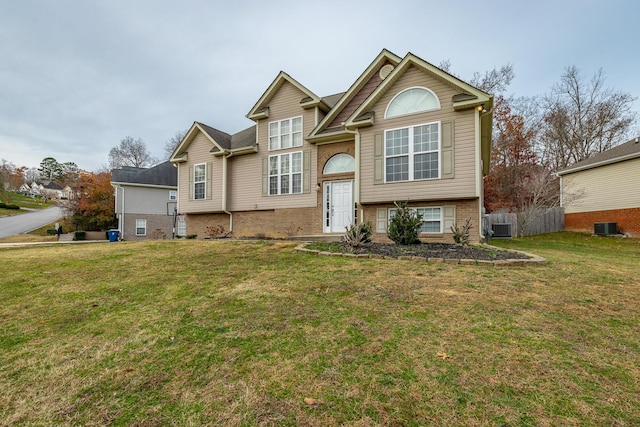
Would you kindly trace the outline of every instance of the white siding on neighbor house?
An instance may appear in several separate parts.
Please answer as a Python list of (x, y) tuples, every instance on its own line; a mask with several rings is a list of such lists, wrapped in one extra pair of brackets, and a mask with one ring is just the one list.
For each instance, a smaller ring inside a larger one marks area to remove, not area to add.
[(620, 209), (636, 208), (640, 207), (640, 158), (629, 160), (569, 174), (562, 176), (563, 204), (566, 213), (574, 213)]
[[(221, 211), (222, 207), (222, 157), (214, 157), (211, 151), (214, 146), (212, 142), (203, 134), (199, 132), (194, 138), (187, 150), (187, 162), (178, 163), (178, 180), (180, 187), (178, 194), (179, 202), (179, 209), (181, 213), (200, 213)], [(205, 199), (197, 200), (191, 200), (191, 193), (192, 177), (190, 177), (190, 171), (193, 165), (204, 163), (211, 169), (207, 171), (208, 177), (206, 195)]]
[[(462, 92), (414, 67), (410, 67), (377, 102), (373, 109), (375, 125), (361, 130), (361, 188), (360, 199), (363, 203), (386, 202), (401, 200), (445, 200), (478, 197), (480, 190), (478, 186), (479, 160), (477, 152), (476, 121), (477, 111), (473, 109), (455, 113), (453, 109), (452, 96)], [(439, 121), (444, 122), (454, 120), (454, 178), (374, 184), (374, 136), (388, 129), (394, 129)], [(384, 118), (385, 109), (392, 98), (404, 89), (417, 86), (425, 87), (432, 90), (438, 97), (441, 105), (440, 110), (408, 115), (389, 119)]]
[[(232, 211), (261, 210), (268, 209), (310, 207), (317, 206), (317, 197), (315, 189), (317, 176), (316, 166), (317, 158), (316, 147), (303, 140), (303, 146), (279, 150), (269, 151), (268, 136), (269, 122), (303, 116), (303, 138), (307, 136), (315, 126), (316, 114), (315, 109), (304, 110), (300, 106), (300, 101), (307, 96), (290, 83), (284, 82), (269, 102), (269, 118), (257, 122), (258, 153), (238, 156), (230, 158), (228, 164), (229, 178), (228, 209)], [(274, 196), (262, 196), (262, 160), (270, 155), (289, 153), (298, 151), (309, 151), (311, 158), (310, 191), (306, 193)]]

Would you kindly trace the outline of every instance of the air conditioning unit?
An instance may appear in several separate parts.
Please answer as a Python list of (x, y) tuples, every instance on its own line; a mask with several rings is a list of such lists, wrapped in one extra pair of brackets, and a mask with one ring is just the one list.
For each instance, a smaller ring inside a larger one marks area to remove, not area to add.
[(618, 230), (617, 229), (617, 222), (601, 222), (597, 223), (594, 223), (594, 235), (612, 235), (617, 234)]
[(512, 237), (511, 230), (511, 224), (509, 223), (495, 223), (493, 224), (492, 225), (492, 237), (495, 238), (510, 238)]

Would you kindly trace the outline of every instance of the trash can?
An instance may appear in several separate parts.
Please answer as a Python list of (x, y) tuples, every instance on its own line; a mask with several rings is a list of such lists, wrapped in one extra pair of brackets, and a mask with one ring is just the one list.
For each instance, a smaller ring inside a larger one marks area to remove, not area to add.
[(118, 239), (119, 234), (119, 230), (115, 229), (117, 230), (109, 230), (108, 232), (109, 242), (116, 242)]

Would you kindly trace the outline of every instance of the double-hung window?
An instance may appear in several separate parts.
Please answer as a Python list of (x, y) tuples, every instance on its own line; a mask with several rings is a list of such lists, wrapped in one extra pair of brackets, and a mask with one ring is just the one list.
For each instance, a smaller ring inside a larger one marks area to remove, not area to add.
[[(411, 209), (422, 215), (422, 224), (419, 231), (421, 233), (443, 233), (443, 228), (442, 207), (417, 207)], [(388, 212), (388, 220), (390, 221), (396, 213), (396, 208), (390, 208)]]
[(176, 201), (177, 199), (177, 191), (175, 190), (169, 190), (169, 200), (172, 201)]
[(269, 156), (269, 195), (274, 195), (297, 194), (302, 193), (302, 152), (294, 152), (283, 154)]
[(385, 131), (385, 182), (407, 181), (440, 178), (440, 159), (440, 122), (433, 123)]
[(147, 220), (145, 219), (136, 219), (136, 236), (142, 236), (146, 235)]
[(269, 151), (302, 146), (302, 116), (279, 121), (269, 122)]
[(206, 191), (206, 163), (194, 165), (193, 172), (193, 198), (196, 200), (200, 200), (205, 199)]

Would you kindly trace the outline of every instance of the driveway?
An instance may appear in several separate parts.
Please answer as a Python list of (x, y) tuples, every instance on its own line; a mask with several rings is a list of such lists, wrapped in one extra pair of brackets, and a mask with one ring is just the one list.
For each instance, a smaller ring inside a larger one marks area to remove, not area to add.
[(0, 218), (0, 238), (29, 232), (36, 229), (53, 222), (63, 217), (63, 212), (58, 206), (39, 210), (37, 210), (21, 214), (10, 216)]

